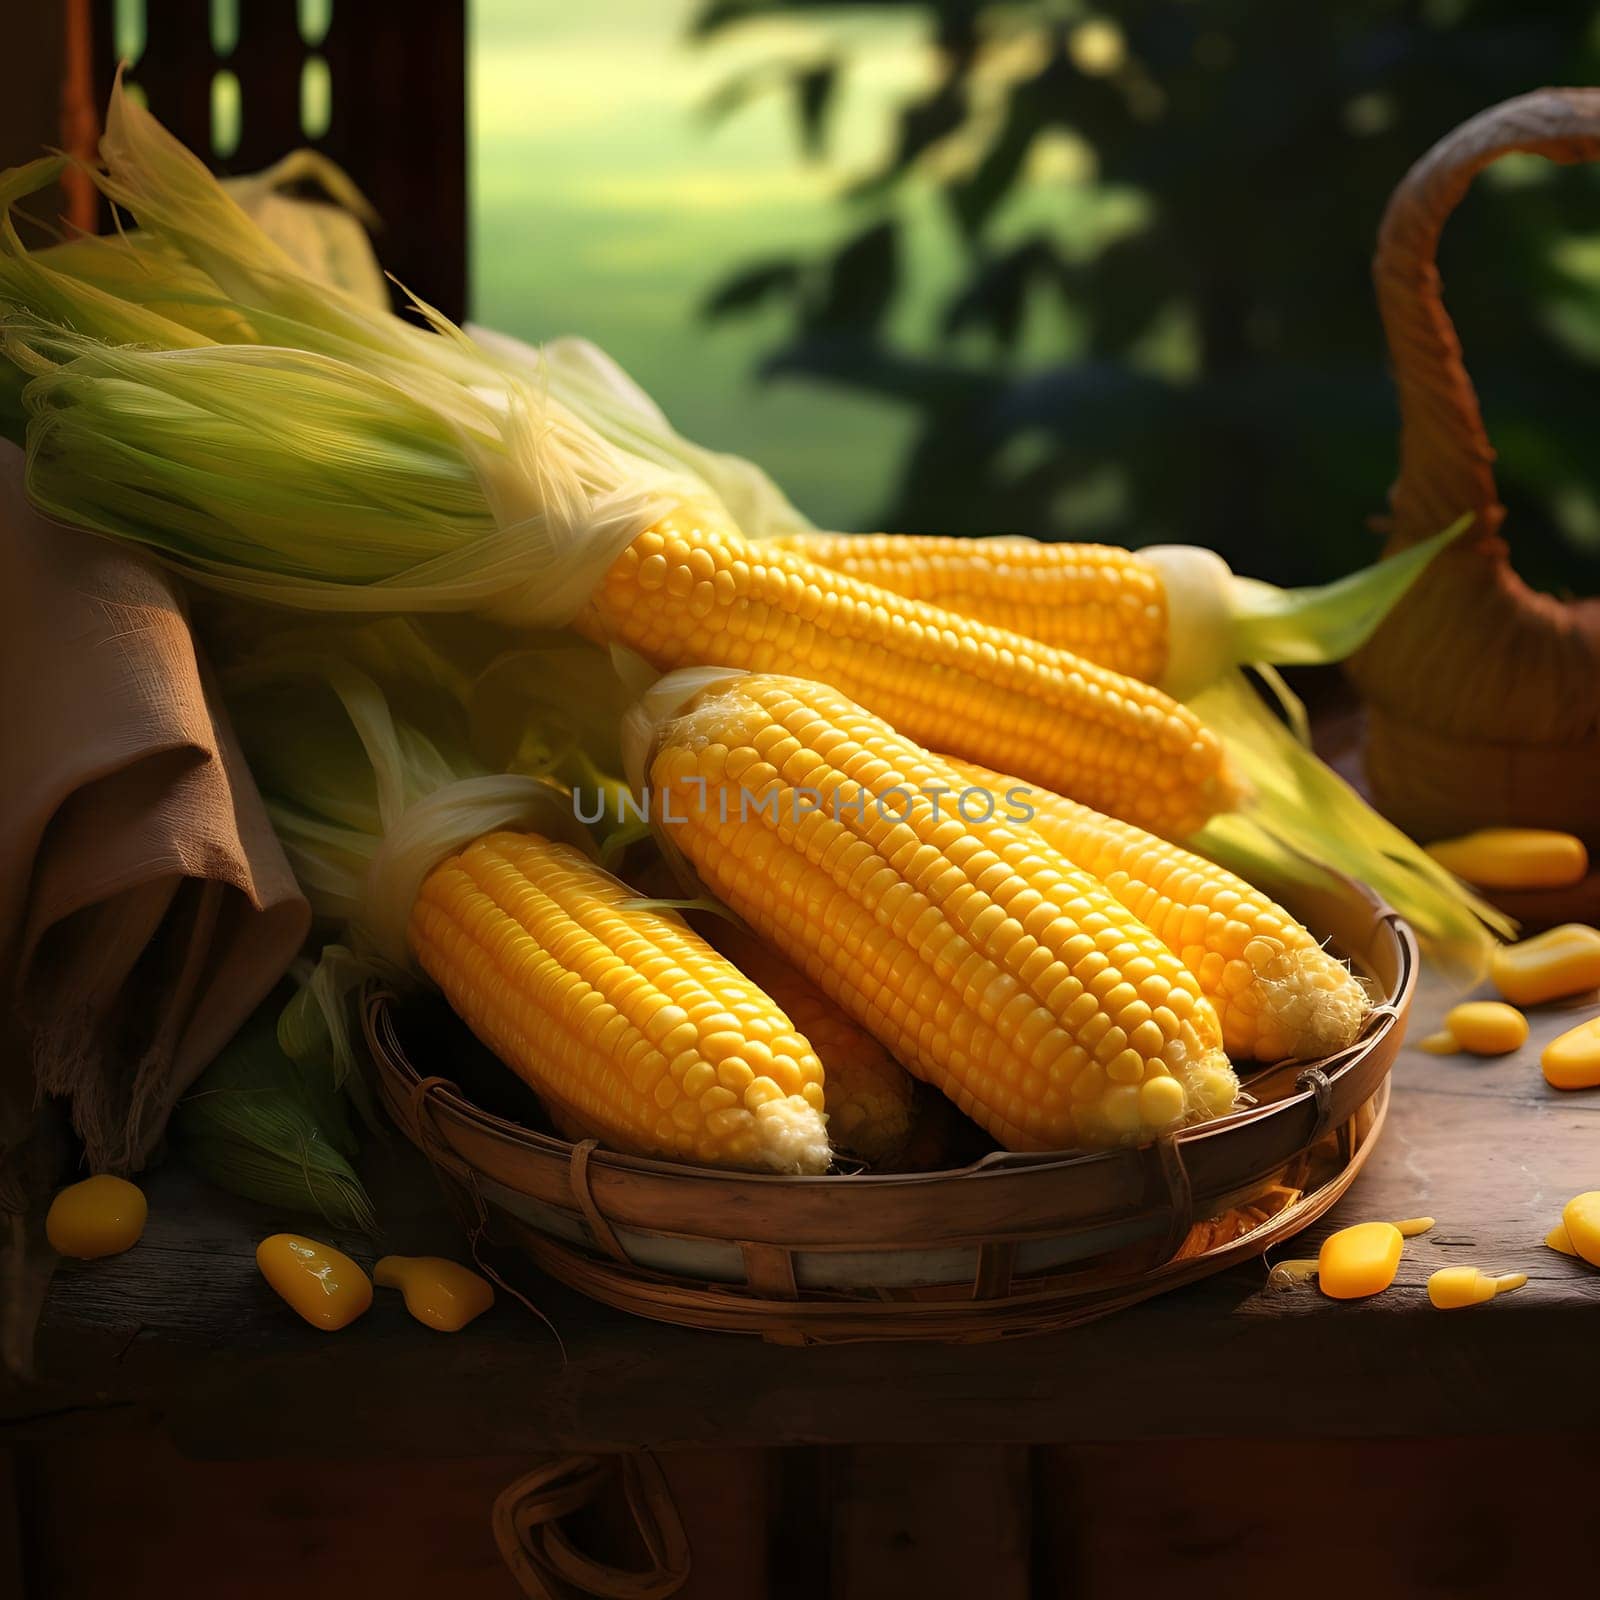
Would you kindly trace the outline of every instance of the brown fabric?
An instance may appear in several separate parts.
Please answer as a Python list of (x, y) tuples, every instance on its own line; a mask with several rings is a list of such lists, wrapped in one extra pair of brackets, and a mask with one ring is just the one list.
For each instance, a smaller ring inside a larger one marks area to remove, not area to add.
[(175, 1101), (286, 969), (308, 931), (309, 915), (201, 661), (197, 660), (182, 602), (157, 566), (108, 542), (45, 522), (25, 501), (22, 452), (0, 441), (0, 971), (9, 991), (0, 1033), (0, 1168), (25, 1135), (40, 1097), (63, 1097), (94, 1169), (138, 1169), (152, 1153)]

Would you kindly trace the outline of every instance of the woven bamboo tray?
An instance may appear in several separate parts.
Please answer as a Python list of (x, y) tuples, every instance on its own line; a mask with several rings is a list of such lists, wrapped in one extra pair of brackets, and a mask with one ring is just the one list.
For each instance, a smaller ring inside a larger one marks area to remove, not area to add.
[(473, 1043), (464, 1035), (428, 1038), (387, 991), (369, 991), (363, 1009), (365, 1035), (388, 1112), (437, 1167), (470, 1226), (491, 1240), (517, 1246), (543, 1270), (593, 1298), (649, 1318), (797, 1343), (890, 1339), (972, 1341), (1043, 1332), (1088, 1320), (1260, 1253), (1318, 1218), (1348, 1187), (1377, 1139), (1417, 975), (1417, 949), (1409, 927), (1365, 890), (1345, 881), (1313, 892), (1263, 883), (1361, 972), (1377, 1003), (1361, 1040), (1323, 1061), (1270, 1066), (1246, 1081), (1255, 1105), (1139, 1149), (1077, 1155), (994, 1153), (963, 1169), (927, 1173), (794, 1177), (726, 1172), (622, 1155), (539, 1131), (474, 1104), (449, 1076)]

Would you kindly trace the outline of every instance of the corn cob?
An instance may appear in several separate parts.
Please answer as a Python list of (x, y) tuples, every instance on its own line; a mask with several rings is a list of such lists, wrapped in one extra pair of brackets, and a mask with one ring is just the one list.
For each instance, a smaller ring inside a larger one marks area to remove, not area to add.
[(424, 881), (409, 917), (409, 942), (421, 965), (476, 1034), (551, 1104), (565, 1123), (578, 1125), (621, 1150), (734, 1167), (817, 1174), (829, 1165), (822, 1068), (814, 1052), (780, 1008), (677, 918), (628, 905), (632, 892), (571, 848), (536, 835), (499, 832), (478, 839), (434, 868)]
[[(824, 1070), (825, 1109), (831, 1143), (876, 1166), (898, 1159), (909, 1141), (916, 1115), (916, 1083), (876, 1039), (849, 1019), (837, 1005), (776, 950), (723, 915), (690, 915), (691, 927), (779, 1006), (814, 1049)], [(683, 889), (666, 858), (660, 857), (627, 874), (627, 882), (645, 895), (669, 900)]]
[(1064, 861), (1029, 830), (994, 819), (969, 824), (917, 789), (931, 776), (954, 786), (949, 769), (832, 687), (781, 676), (687, 674), (663, 681), (630, 716), (626, 739), (631, 776), (648, 779), (654, 818), (710, 888), (917, 1075), (935, 1085), (1007, 1147), (1033, 1150), (1132, 1144), (1229, 1109), (1236, 1090), (1215, 1011), (1180, 962), (1091, 876)]
[(876, 1166), (899, 1157), (911, 1137), (914, 1109), (914, 1081), (875, 1038), (851, 1021), (836, 1004), (791, 963), (759, 939), (721, 919), (706, 918), (707, 941), (780, 1006), (816, 1052), (824, 1071), (825, 1106), (831, 1143)]
[(1218, 1011), (1227, 1053), (1236, 1060), (1314, 1059), (1345, 1047), (1357, 1038), (1371, 1004), (1364, 988), (1344, 964), (1330, 955), (1292, 915), (1245, 880), (1198, 855), (1065, 798), (960, 761), (951, 763), (960, 777), (982, 790), (1004, 796), (1023, 788), (1033, 812), (1029, 825), (1067, 859), (1095, 876), (1183, 962)]
[(768, 545), (875, 586), (1074, 653), (1105, 668), (1151, 683), (1159, 682), (1167, 664), (1168, 620), (1164, 578), (1153, 563), (1123, 548), (1095, 544), (1043, 543), (1027, 538), (997, 537), (980, 539), (885, 534), (863, 535), (805, 532), (773, 538)]
[(981, 1157), (988, 1152), (992, 1143), (981, 1129), (960, 1114), (949, 1099), (926, 1084), (919, 1084), (914, 1103), (910, 1135), (905, 1145), (883, 1170), (901, 1173), (947, 1169)]
[(1199, 720), (1160, 691), (1047, 646), (872, 587), (794, 556), (746, 541), (733, 529), (685, 514), (669, 515), (637, 538), (609, 568), (579, 626), (594, 637), (627, 645), (660, 669), (703, 663), (768, 672), (797, 672), (827, 683), (884, 718), (903, 734), (1077, 795), (1104, 810), (1171, 837), (1184, 838), (1235, 799), (1220, 742)]

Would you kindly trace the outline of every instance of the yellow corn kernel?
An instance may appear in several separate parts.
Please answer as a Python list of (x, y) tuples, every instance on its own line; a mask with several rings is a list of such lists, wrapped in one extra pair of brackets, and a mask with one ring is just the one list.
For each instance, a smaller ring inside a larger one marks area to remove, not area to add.
[(380, 1287), (401, 1289), (408, 1312), (420, 1322), (440, 1332), (457, 1332), (494, 1305), (494, 1289), (483, 1277), (455, 1261), (433, 1256), (414, 1257), (391, 1255), (381, 1258), (374, 1267), (373, 1280)]
[[(532, 834), (497, 833), (478, 839), (428, 874), (410, 914), (408, 935), (418, 961), (474, 1032), (545, 1099), (562, 1127), (574, 1127), (623, 1151), (747, 1169), (819, 1174), (829, 1166), (822, 1064), (782, 1010), (675, 915), (639, 906), (634, 892), (570, 847)], [(717, 1068), (731, 1057), (762, 1063), (736, 1090)]]
[(1445, 1029), (1462, 1049), (1474, 1054), (1489, 1056), (1505, 1054), (1518, 1049), (1527, 1040), (1529, 1028), (1526, 1017), (1512, 1006), (1497, 1001), (1476, 1001), (1459, 1004), (1447, 1012)]
[[(901, 734), (1058, 790), (1068, 790), (1099, 809), (1173, 838), (1184, 838), (1238, 798), (1220, 740), (1195, 714), (1152, 686), (1043, 643), (880, 589), (765, 543), (751, 543), (729, 527), (683, 513), (663, 519), (613, 562), (578, 626), (593, 639), (628, 646), (659, 670), (696, 665), (727, 666), (759, 673), (795, 673), (827, 683), (888, 722)], [(659, 558), (669, 575), (708, 555), (717, 573), (706, 607), (665, 603), (644, 569)]]
[(951, 762), (962, 779), (1000, 806), (1025, 798), (1029, 826), (1072, 863), (1094, 875), (1193, 972), (1221, 1020), (1225, 1049), (1233, 1060), (1315, 1059), (1345, 1048), (1357, 1039), (1371, 1004), (1359, 980), (1283, 908), (1242, 879), (1193, 852), (1067, 798), (966, 762)]
[(1600, 1191), (1590, 1191), (1577, 1196), (1564, 1207), (1562, 1220), (1567, 1236), (1577, 1255), (1592, 1265), (1600, 1265)]
[(1421, 1235), (1433, 1229), (1436, 1224), (1432, 1216), (1398, 1220), (1393, 1224), (1404, 1239)]
[(1600, 987), (1600, 931), (1585, 924), (1564, 924), (1517, 943), (1497, 946), (1491, 959), (1491, 978), (1502, 997), (1515, 1005), (1529, 1006), (1584, 993)]
[(1164, 578), (1152, 562), (1127, 550), (1098, 544), (1044, 543), (1021, 537), (972, 538), (883, 534), (861, 535), (808, 532), (775, 538), (769, 545), (878, 587), (1077, 654), (1104, 667), (1150, 682), (1158, 682), (1167, 664), (1168, 621)]
[(103, 1173), (68, 1186), (56, 1194), (46, 1215), (46, 1239), (59, 1255), (80, 1259), (93, 1259), (126, 1251), (140, 1239), (147, 1219), (147, 1200), (141, 1189), (129, 1181)]
[(1009, 1149), (1042, 1150), (1134, 1144), (1231, 1109), (1237, 1090), (1214, 1009), (1179, 960), (1093, 877), (1063, 859), (1032, 831), (994, 817), (968, 822), (947, 798), (941, 806), (929, 792), (960, 789), (955, 771), (828, 685), (785, 677), (743, 674), (718, 681), (669, 712), (675, 682), (665, 679), (630, 719), (631, 766), (647, 773), (658, 820), (710, 889), (914, 1073), (934, 1085)]
[(1403, 1237), (1399, 1228), (1391, 1222), (1371, 1222), (1344, 1228), (1329, 1236), (1322, 1244), (1318, 1258), (1318, 1284), (1323, 1293), (1332, 1298), (1349, 1299), (1374, 1295), (1388, 1288), (1396, 1276), (1403, 1246)]
[(1545, 1237), (1544, 1242), (1546, 1246), (1566, 1255), (1576, 1257), (1578, 1253), (1571, 1241), (1564, 1222), (1560, 1222)]
[(790, 962), (759, 939), (719, 917), (707, 917), (704, 924), (708, 941), (781, 1007), (815, 1050), (823, 1069), (825, 1106), (831, 1143), (874, 1165), (889, 1163), (902, 1154), (911, 1137), (914, 1115), (914, 1080), (870, 1033), (857, 1025), (837, 1005)]
[(372, 1302), (372, 1284), (360, 1266), (339, 1250), (302, 1236), (282, 1232), (263, 1239), (256, 1250), (257, 1266), (270, 1286), (305, 1320), (323, 1331), (338, 1331), (360, 1317)]
[(1584, 843), (1573, 835), (1547, 829), (1491, 828), (1426, 846), (1427, 852), (1447, 870), (1480, 888), (1509, 890), (1566, 887), (1581, 881), (1588, 871), (1588, 859)]
[(1417, 1043), (1417, 1048), (1426, 1053), (1434, 1055), (1446, 1055), (1458, 1053), (1461, 1047), (1452, 1032), (1447, 1029), (1442, 1029), (1426, 1036)]
[[(1332, 1287), (1324, 1285), (1326, 1293), (1335, 1298), (1356, 1298), (1379, 1292), (1392, 1282), (1403, 1240), (1426, 1232), (1436, 1226), (1433, 1217), (1421, 1217), (1390, 1223), (1358, 1224), (1335, 1233), (1325, 1241), (1318, 1258), (1288, 1259), (1273, 1266), (1268, 1277), (1268, 1289), (1283, 1291), (1322, 1277), (1325, 1262)], [(1390, 1250), (1394, 1256), (1392, 1264), (1387, 1260)]]
[(1546, 1044), (1541, 1054), (1541, 1067), (1546, 1080), (1556, 1089), (1573, 1090), (1600, 1087), (1600, 1016), (1563, 1033)]
[(1318, 1260), (1311, 1258), (1297, 1258), (1276, 1263), (1269, 1272), (1267, 1283), (1268, 1288), (1274, 1291), (1283, 1291), (1308, 1283), (1318, 1276)]
[(1430, 1301), (1435, 1308), (1451, 1309), (1484, 1303), (1498, 1295), (1524, 1286), (1529, 1281), (1525, 1273), (1491, 1275), (1471, 1266), (1456, 1266), (1437, 1269), (1428, 1279), (1427, 1288)]

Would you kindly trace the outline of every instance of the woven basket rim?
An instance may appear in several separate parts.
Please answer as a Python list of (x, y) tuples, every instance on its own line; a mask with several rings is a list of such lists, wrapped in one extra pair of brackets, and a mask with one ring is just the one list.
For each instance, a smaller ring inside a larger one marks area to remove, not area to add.
[(1343, 1145), (1338, 1169), (1279, 1213), (1230, 1240), (1193, 1253), (1167, 1255), (1140, 1270), (1083, 1274), (1079, 1280), (1030, 1276), (980, 1294), (978, 1284), (954, 1284), (955, 1294), (913, 1302), (794, 1292), (792, 1283), (778, 1292), (705, 1283), (635, 1267), (566, 1246), (513, 1218), (513, 1239), (542, 1270), (585, 1295), (630, 1314), (702, 1330), (757, 1335), (776, 1344), (806, 1345), (898, 1341), (985, 1343), (1057, 1332), (1093, 1321), (1262, 1254), (1320, 1219), (1344, 1196), (1367, 1161), (1385, 1123), (1392, 1095), (1387, 1075), (1366, 1107), (1371, 1120), (1364, 1136)]
[[(1299, 1118), (1303, 1123), (1330, 1091), (1347, 1109), (1369, 1098), (1377, 1078), (1364, 1070), (1377, 1054), (1393, 1059), (1418, 977), (1416, 939), (1402, 918), (1364, 886), (1340, 877), (1317, 900), (1322, 919), (1305, 918), (1319, 934), (1337, 933), (1324, 923), (1341, 922), (1343, 950), (1380, 984), (1382, 995), (1362, 1036), (1349, 1048), (1317, 1061), (1271, 1064), (1249, 1079), (1249, 1092), (1271, 1099), (1178, 1131), (1157, 1144), (1177, 1149), (1189, 1164), (1219, 1169), (1223, 1154), (1247, 1129), (1274, 1128)], [(1092, 1181), (1093, 1174), (1117, 1175), (1124, 1190), (1142, 1189), (1153, 1146), (1092, 1152), (992, 1152), (967, 1166), (926, 1172), (832, 1174), (801, 1176), (711, 1168), (606, 1150), (591, 1144), (584, 1157), (589, 1180), (644, 1184), (655, 1194), (696, 1189), (736, 1191), (753, 1200), (763, 1195), (822, 1196), (849, 1191), (857, 1208), (869, 1196), (913, 1195), (958, 1183), (967, 1192), (998, 1182)], [(567, 1165), (578, 1147), (565, 1139), (519, 1124), (477, 1105), (444, 1075), (426, 1075), (409, 1059), (394, 1023), (392, 994), (374, 985), (364, 995), (363, 1026), (387, 1104), (409, 1137), (428, 1148), (419, 1119), (426, 1118), (434, 1134), (446, 1126), (489, 1142), (511, 1159)], [(1344, 1082), (1353, 1075), (1370, 1078), (1365, 1092), (1354, 1094)]]
[[(997, 1149), (964, 1166), (923, 1171), (790, 1174), (713, 1167), (663, 1158), (642, 1156), (597, 1145), (589, 1158), (592, 1165), (642, 1173), (676, 1182), (736, 1182), (785, 1189), (878, 1186), (913, 1187), (959, 1179), (964, 1182), (1020, 1174), (1116, 1163), (1128, 1150), (1020, 1152)], [(534, 1152), (568, 1160), (577, 1143), (485, 1110), (448, 1080), (424, 1077), (397, 1041), (384, 1038), (398, 994), (374, 982), (363, 991), (362, 1006), (367, 1043), (381, 1067), (401, 1074), (408, 1093), (430, 1084), (427, 1092), (442, 1108), (500, 1138)], [(1369, 1023), (1355, 1043), (1334, 1055), (1313, 1060), (1270, 1063), (1248, 1080), (1255, 1086), (1292, 1072), (1298, 1079), (1313, 1070), (1342, 1072), (1404, 1022), (1398, 996), (1374, 1005)], [(1286, 1110), (1313, 1101), (1316, 1091), (1307, 1089), (1287, 1097), (1241, 1107), (1225, 1115), (1179, 1129), (1168, 1138), (1180, 1145), (1222, 1136), (1245, 1123), (1282, 1115)], [(1391, 911), (1392, 924), (1406, 932), (1400, 948), (1415, 952), (1408, 924)], [(1402, 994), (1407, 1005), (1416, 979), (1414, 958)]]

